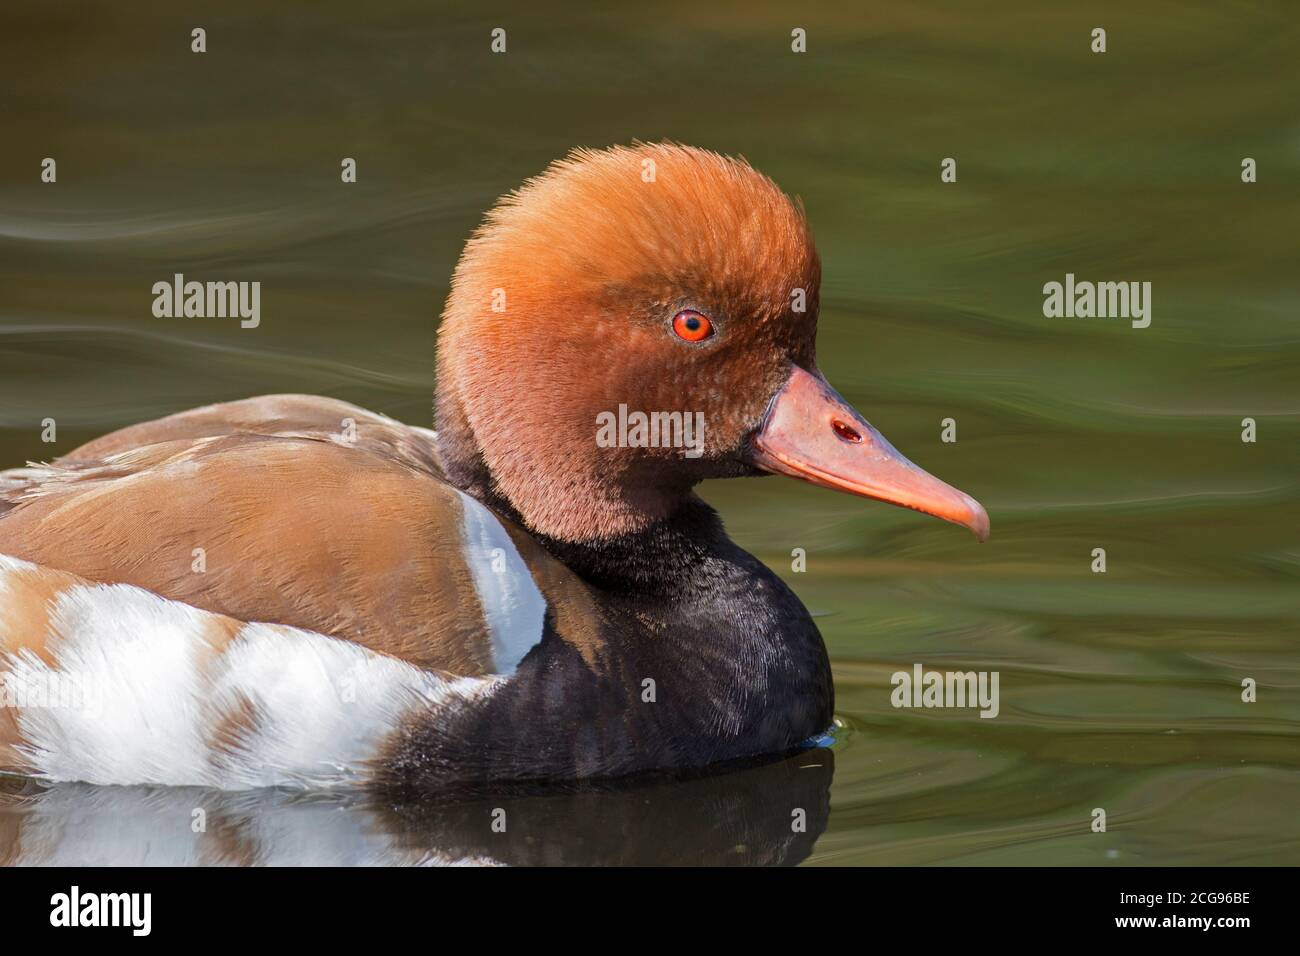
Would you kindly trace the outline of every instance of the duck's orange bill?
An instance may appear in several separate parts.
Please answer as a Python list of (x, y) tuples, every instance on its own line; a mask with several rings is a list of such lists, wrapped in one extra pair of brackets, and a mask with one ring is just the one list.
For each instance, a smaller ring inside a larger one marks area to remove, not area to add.
[(778, 392), (752, 442), (752, 463), (765, 470), (796, 477), (822, 486), (914, 509), (969, 528), (983, 542), (989, 537), (989, 520), (985, 510), (976, 500), (927, 473), (903, 456), (820, 376), (795, 366), (788, 380)]

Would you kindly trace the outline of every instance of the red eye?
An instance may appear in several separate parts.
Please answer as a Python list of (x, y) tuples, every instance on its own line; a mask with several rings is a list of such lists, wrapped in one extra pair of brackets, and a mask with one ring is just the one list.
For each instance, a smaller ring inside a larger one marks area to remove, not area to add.
[(676, 335), (687, 342), (698, 342), (704, 340), (712, 334), (712, 325), (709, 319), (698, 311), (688, 309), (680, 312), (674, 317), (672, 326)]

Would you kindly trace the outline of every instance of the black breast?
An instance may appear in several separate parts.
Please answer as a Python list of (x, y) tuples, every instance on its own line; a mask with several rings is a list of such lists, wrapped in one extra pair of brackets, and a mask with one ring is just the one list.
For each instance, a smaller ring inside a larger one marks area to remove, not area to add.
[(597, 590), (600, 619), (580, 642), (558, 631), (548, 613), (543, 639), (521, 663), (515, 676), (488, 697), (454, 713), (432, 711), (413, 723), (385, 762), (389, 784), (421, 787), (502, 780), (614, 777), (656, 770), (687, 770), (747, 757), (788, 752), (827, 728), (832, 720), (833, 690), (825, 647), (805, 608), (777, 576), (727, 538), (714, 511), (695, 500), (652, 529), (592, 547), (543, 541), (550, 551)]

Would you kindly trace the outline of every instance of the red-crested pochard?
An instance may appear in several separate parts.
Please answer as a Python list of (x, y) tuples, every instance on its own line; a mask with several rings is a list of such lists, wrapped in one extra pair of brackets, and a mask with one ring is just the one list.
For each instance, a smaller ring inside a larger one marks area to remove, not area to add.
[(813, 359), (821, 267), (801, 208), (746, 163), (700, 149), (663, 144), (575, 152), (498, 203), (464, 249), (443, 315), (437, 359), (436, 432), (403, 424), (334, 399), (279, 394), (201, 408), (116, 431), (45, 465), (0, 472), (0, 746), (0, 766), (51, 780), (245, 787), (350, 783), (425, 788), (503, 780), (606, 777), (791, 752), (832, 724), (833, 687), (825, 647), (804, 606), (778, 577), (727, 538), (715, 513), (691, 491), (700, 480), (775, 472), (929, 513), (988, 536), (988, 519), (980, 504), (907, 461), (824, 381)]

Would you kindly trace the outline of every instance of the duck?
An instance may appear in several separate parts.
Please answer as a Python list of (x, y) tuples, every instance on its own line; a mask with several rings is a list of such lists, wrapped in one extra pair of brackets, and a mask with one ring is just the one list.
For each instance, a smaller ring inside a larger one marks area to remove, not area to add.
[(776, 574), (729, 539), (716, 512), (694, 490), (702, 480), (777, 474), (931, 515), (989, 537), (989, 516), (979, 502), (911, 463), (828, 383), (814, 360), (821, 266), (804, 208), (745, 160), (673, 142), (575, 150), (499, 200), (467, 242), (454, 272), (437, 336), (433, 429), (409, 425), (329, 396), (268, 395), (191, 409), (108, 433), (50, 462), (0, 471), (0, 768), (42, 780), (227, 789), (353, 787), (415, 792), (526, 781), (583, 781), (698, 772), (797, 753), (832, 727), (834, 690), (826, 647), (806, 607)]

